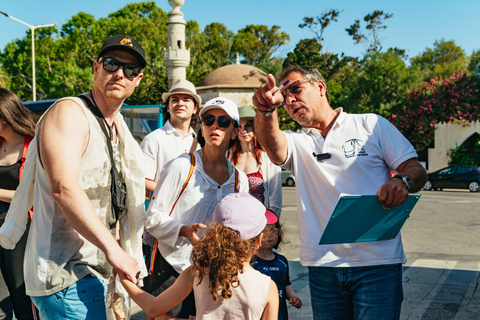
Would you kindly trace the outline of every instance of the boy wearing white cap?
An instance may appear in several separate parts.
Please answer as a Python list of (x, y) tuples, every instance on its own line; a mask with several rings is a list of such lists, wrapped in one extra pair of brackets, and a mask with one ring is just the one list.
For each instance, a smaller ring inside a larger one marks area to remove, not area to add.
[[(222, 198), (231, 193), (248, 191), (248, 181), (245, 174), (235, 169), (225, 157), (226, 152), (230, 144), (236, 137), (236, 128), (239, 120), (238, 109), (235, 103), (225, 98), (215, 98), (205, 103), (204, 108), (200, 111), (201, 123), (198, 139), (202, 149), (189, 154), (185, 153), (167, 163), (161, 173), (156, 187), (151, 197), (147, 213), (146, 230), (157, 239), (158, 252), (153, 251), (158, 257), (152, 270), (157, 268), (159, 276), (155, 285), (156, 290), (151, 294), (158, 295), (172, 285), (177, 277), (181, 273), (191, 265), (192, 244), (199, 240), (197, 231), (206, 227), (204, 223), (212, 220), (214, 209), (217, 204)], [(178, 308), (167, 313), (171, 316), (187, 319), (190, 315), (194, 315), (194, 302), (192, 293)]]
[(263, 236), (262, 232), (267, 223), (275, 223), (278, 219), (274, 213), (267, 211), (263, 204), (247, 193), (228, 194), (216, 206), (213, 216), (213, 223), (203, 238), (194, 244), (192, 254), (194, 263), (184, 271), (172, 286), (158, 297), (154, 297), (138, 288), (123, 276), (122, 283), (135, 302), (151, 316), (160, 316), (187, 296), (193, 289), (197, 307), (196, 319), (257, 319), (278, 320), (278, 296), (276, 284), (268, 277), (255, 270), (250, 266), (249, 262), (255, 251), (260, 245)]

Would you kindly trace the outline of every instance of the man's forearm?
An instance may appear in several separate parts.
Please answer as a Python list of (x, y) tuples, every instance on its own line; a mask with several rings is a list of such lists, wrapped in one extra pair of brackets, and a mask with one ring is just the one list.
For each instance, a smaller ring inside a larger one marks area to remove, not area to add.
[(397, 170), (399, 174), (407, 176), (412, 180), (413, 184), (409, 191), (410, 193), (417, 192), (424, 186), (427, 180), (427, 176), (426, 171), (423, 166), (419, 163), (417, 159), (410, 159), (403, 163)]
[(257, 138), (262, 146), (266, 151), (271, 161), (275, 164), (280, 164), (284, 162), (286, 158), (287, 152), (286, 143), (286, 139), (279, 127), (279, 123), (278, 116), (276, 111), (269, 116), (264, 116), (258, 110), (255, 119), (255, 134)]

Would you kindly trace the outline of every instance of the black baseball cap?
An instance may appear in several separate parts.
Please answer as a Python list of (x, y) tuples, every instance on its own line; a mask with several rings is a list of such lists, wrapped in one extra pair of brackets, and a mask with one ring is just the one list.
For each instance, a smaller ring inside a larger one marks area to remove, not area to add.
[(147, 63), (145, 57), (145, 53), (143, 47), (132, 37), (128, 35), (116, 35), (118, 36), (113, 36), (106, 39), (103, 44), (98, 56), (99, 58), (108, 52), (114, 50), (122, 50), (130, 53), (138, 59), (141, 68), (145, 68)]

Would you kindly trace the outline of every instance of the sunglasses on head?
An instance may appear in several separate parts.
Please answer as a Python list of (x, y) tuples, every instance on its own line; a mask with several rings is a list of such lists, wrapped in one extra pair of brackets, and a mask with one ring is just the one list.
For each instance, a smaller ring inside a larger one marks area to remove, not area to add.
[(224, 128), (228, 128), (232, 122), (232, 119), (229, 118), (225, 116), (220, 116), (217, 118), (213, 115), (210, 114), (203, 117), (202, 116), (201, 122), (206, 126), (212, 126), (215, 122), (216, 119), (219, 127)]
[(119, 67), (123, 67), (123, 71), (126, 77), (133, 78), (137, 77), (142, 70), (143, 69), (134, 64), (130, 63), (124, 63), (117, 60), (113, 58), (105, 57), (101, 57), (101, 62), (103, 62), (103, 69), (106, 71), (111, 72), (115, 72), (117, 71)]
[(298, 95), (302, 92), (302, 88), (301, 83), (311, 81), (309, 80), (304, 79), (302, 80), (298, 80), (294, 82), (289, 86), (282, 91), (282, 94), (284, 98), (285, 100), (287, 96), (287, 93), (294, 96)]

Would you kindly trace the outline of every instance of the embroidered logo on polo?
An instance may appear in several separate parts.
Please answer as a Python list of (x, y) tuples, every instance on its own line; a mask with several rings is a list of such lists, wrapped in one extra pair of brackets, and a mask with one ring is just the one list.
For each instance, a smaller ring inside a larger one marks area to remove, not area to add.
[(118, 44), (123, 45), (127, 45), (131, 47), (133, 47), (133, 44), (131, 38), (127, 36), (128, 37), (124, 37)]
[(345, 157), (348, 158), (359, 156), (368, 156), (368, 154), (365, 150), (364, 148), (365, 142), (364, 144), (363, 140), (357, 139), (351, 139), (346, 141), (342, 147), (343, 148)]

